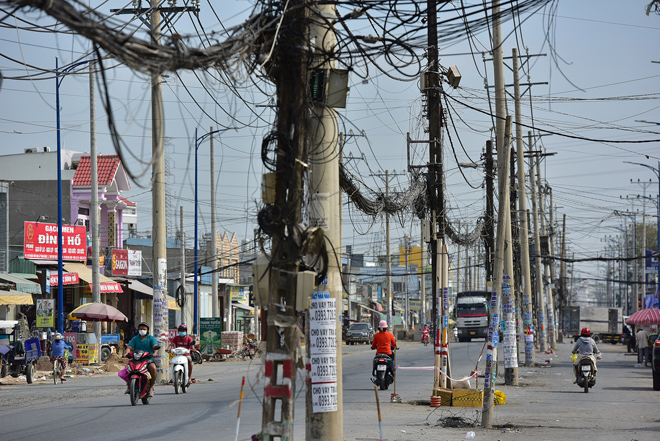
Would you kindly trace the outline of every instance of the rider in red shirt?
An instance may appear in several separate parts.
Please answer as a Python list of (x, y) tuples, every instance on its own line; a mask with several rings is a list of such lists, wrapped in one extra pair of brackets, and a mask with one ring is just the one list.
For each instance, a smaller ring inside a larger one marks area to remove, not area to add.
[(375, 370), (375, 366), (380, 354), (387, 354), (390, 358), (388, 364), (392, 370), (393, 368), (393, 362), (391, 359), (393, 349), (397, 347), (395, 338), (393, 334), (387, 331), (388, 327), (386, 320), (381, 320), (378, 326), (379, 332), (374, 335), (373, 341), (371, 347), (376, 350), (376, 356), (373, 365), (373, 370)]
[[(175, 336), (167, 350), (169, 352), (173, 348), (180, 347), (188, 349), (192, 351), (194, 344), (194, 340), (191, 336), (187, 335), (187, 325), (183, 323), (178, 327), (178, 335)], [(188, 370), (190, 381), (194, 380), (192, 376), (193, 365), (191, 356), (188, 354), (186, 357), (188, 361)]]

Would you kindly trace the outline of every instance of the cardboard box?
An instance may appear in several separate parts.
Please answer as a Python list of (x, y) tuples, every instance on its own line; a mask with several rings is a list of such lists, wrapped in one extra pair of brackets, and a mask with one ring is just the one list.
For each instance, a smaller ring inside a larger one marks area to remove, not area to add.
[(475, 390), (453, 390), (452, 399), (452, 406), (457, 407), (470, 407), (481, 408), (483, 405), (483, 391)]
[(441, 400), (441, 406), (451, 406), (452, 400), (452, 392), (454, 392), (450, 389), (442, 388), (436, 388), (433, 392), (433, 396), (439, 396)]

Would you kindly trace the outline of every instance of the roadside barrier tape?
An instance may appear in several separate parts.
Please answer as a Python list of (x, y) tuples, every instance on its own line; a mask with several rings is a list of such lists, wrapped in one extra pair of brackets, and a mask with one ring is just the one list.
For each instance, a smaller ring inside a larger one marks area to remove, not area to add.
[(467, 380), (471, 378), (477, 378), (478, 372), (474, 372), (473, 374), (460, 379), (455, 379), (449, 376), (443, 371), (441, 369), (434, 366), (416, 367), (405, 367), (397, 366), (396, 369), (399, 370), (438, 370), (441, 374), (447, 378), (452, 381), (463, 381)]

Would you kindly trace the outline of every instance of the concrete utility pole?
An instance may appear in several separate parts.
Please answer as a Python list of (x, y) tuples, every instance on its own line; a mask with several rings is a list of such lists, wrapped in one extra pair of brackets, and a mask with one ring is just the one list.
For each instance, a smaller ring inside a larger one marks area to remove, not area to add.
[(420, 220), (421, 233), (420, 236), (420, 267), (418, 270), (420, 274), (420, 284), (421, 310), (421, 320), (422, 324), (425, 324), (427, 320), (426, 313), (426, 297), (425, 274), (426, 261), (425, 244), (425, 235), (424, 228), (425, 222), (422, 220)]
[[(549, 305), (550, 312), (552, 313), (551, 344), (552, 350), (557, 348), (556, 342), (557, 340), (557, 326), (555, 325), (556, 313), (557, 309), (555, 305), (554, 287), (556, 280), (556, 271), (554, 259), (550, 259), (548, 263), (549, 269), (549, 280), (552, 296), (550, 296)], [(548, 192), (550, 201), (549, 210), (549, 250), (550, 256), (555, 256), (555, 241), (554, 239), (555, 235), (554, 208), (552, 188), (548, 185), (546, 187)]]
[[(152, 133), (152, 155), (153, 159), (152, 186), (153, 219), (152, 217), (153, 257), (154, 266), (153, 271), (154, 292), (153, 305), (153, 328), (151, 332), (156, 338), (162, 348), (157, 359), (157, 381), (169, 381), (169, 357), (163, 354), (169, 343), (168, 336), (169, 322), (168, 305), (166, 296), (167, 282), (166, 228), (165, 179), (164, 134), (164, 121), (162, 91), (162, 79), (160, 71), (151, 74)], [(151, 31), (152, 43), (156, 46), (160, 46), (161, 34), (161, 17), (158, 0), (151, 0)]]
[[(462, 292), (461, 287), (461, 268), (462, 264), (461, 255), (461, 248), (462, 248), (460, 244), (457, 244), (457, 267), (456, 271), (457, 277), (456, 289), (457, 293)], [(458, 230), (460, 233), (461, 229), (461, 222), (462, 221), (458, 220)]]
[[(218, 257), (217, 246), (216, 205), (215, 171), (214, 162), (214, 136), (210, 135), (209, 143), (210, 155), (210, 183), (211, 205), (211, 233), (212, 237), (211, 244), (211, 272), (212, 306), (212, 317), (220, 317), (218, 293)], [(226, 322), (227, 329), (231, 329), (231, 299), (229, 296), (227, 308), (228, 314)], [(213, 133), (213, 128), (211, 125), (209, 133)]]
[(184, 229), (184, 211), (183, 206), (180, 206), (180, 229), (179, 233), (181, 248), (181, 259), (180, 282), (181, 286), (183, 289), (182, 296), (181, 317), (181, 321), (187, 323), (186, 312), (186, 293), (185, 288), (186, 266), (185, 234)]
[[(504, 274), (506, 257), (505, 253), (506, 243), (506, 230), (508, 221), (509, 199), (509, 183), (510, 149), (505, 147), (510, 144), (512, 117), (506, 116), (506, 134), (498, 149), (498, 189), (499, 205), (495, 251), (493, 288), (491, 300), (491, 317), (486, 346), (486, 364), (484, 380), (484, 395), (481, 426), (485, 428), (492, 428), (494, 409), (494, 392), (495, 374), (497, 367), (497, 363), (500, 317), (499, 313), (501, 302), (510, 302), (508, 307), (512, 308), (510, 278)], [(499, 35), (499, 26), (494, 27), (494, 41)], [(508, 328), (511, 313), (507, 313), (504, 318)], [(496, 12), (494, 7), (493, 16), (499, 16), (499, 5)], [(494, 42), (492, 47), (500, 47)]]
[[(90, 225), (92, 245), (92, 302), (97, 303), (101, 303), (100, 288), (100, 267), (99, 256), (100, 252), (99, 233), (98, 174), (97, 152), (96, 131), (95, 100), (94, 62), (89, 62), (89, 69), (90, 112), (90, 155), (91, 177), (91, 205), (90, 209), (91, 225)], [(97, 353), (100, 354), (101, 330), (101, 322), (94, 322), (93, 328), (99, 348)], [(58, 289), (63, 289), (63, 281), (60, 279)]]
[[(550, 348), (555, 349), (556, 347), (556, 343), (554, 333), (554, 312), (552, 282), (549, 263), (546, 259), (543, 265), (544, 272), (543, 274), (544, 286), (547, 286), (547, 292), (548, 296), (547, 301), (547, 312), (548, 336), (548, 341)], [(540, 160), (536, 163), (537, 173), (537, 182), (538, 192), (541, 229), (541, 234), (547, 237), (548, 241), (548, 250), (552, 255), (551, 238), (546, 226), (544, 200), (544, 188), (542, 183)]]
[(307, 167), (307, 120), (309, 108), (307, 97), (307, 88), (309, 37), (309, 10), (303, 0), (291, 0), (289, 9), (285, 11), (282, 19), (277, 47), (270, 71), (277, 90), (278, 117), (273, 133), (277, 133), (277, 141), (275, 166), (276, 174), (274, 205), (280, 213), (287, 213), (271, 222), (268, 233), (271, 237), (271, 258), (269, 276), (269, 299), (267, 308), (265, 370), (261, 436), (264, 441), (293, 441), (294, 406), (297, 366), (302, 353), (296, 308), (298, 264), (300, 257), (300, 249), (291, 239), (297, 226), (302, 222), (303, 184), (303, 169)]
[[(538, 200), (536, 194), (535, 161), (541, 160), (537, 155), (530, 155), (529, 159), (530, 163), (530, 182), (532, 206), (535, 240), (535, 263), (537, 304), (538, 336), (537, 340), (541, 353), (547, 350), (546, 345), (545, 312), (545, 301), (544, 297), (542, 267), (539, 222)], [(532, 132), (528, 132), (528, 143), (530, 154), (532, 150)]]
[[(390, 236), (390, 220), (389, 213), (386, 212), (386, 291), (386, 300), (387, 322), (389, 329), (392, 329), (392, 322), (393, 302), (391, 272), (391, 259)], [(389, 171), (385, 170), (386, 199), (389, 200)]]
[[(502, 189), (506, 192), (506, 206), (499, 205), (497, 228), (497, 241), (500, 242), (500, 234), (503, 234), (504, 246), (499, 257), (503, 262), (495, 261), (495, 265), (502, 264), (502, 276), (493, 278), (493, 294), (497, 293), (501, 300), (504, 323), (503, 336), (505, 371), (505, 384), (517, 384), (517, 354), (515, 316), (515, 304), (512, 291), (513, 271), (513, 243), (511, 239), (510, 183), (511, 159), (510, 143), (511, 139), (511, 117), (507, 115), (502, 43), (501, 38), (501, 22), (499, 1), (493, 1), (493, 39), (492, 43), (495, 99), (496, 121), (496, 141), (499, 197), (502, 198)], [(493, 405), (493, 396), (486, 397), (486, 388), (484, 388), (484, 409)], [(493, 363), (497, 366), (497, 340), (493, 342)], [(495, 378), (493, 375), (490, 382), (491, 393)], [(500, 310), (494, 309), (493, 316)], [(493, 330), (497, 332), (498, 326)]]
[(560, 305), (565, 306), (568, 304), (567, 299), (567, 291), (566, 268), (566, 260), (565, 262), (566, 254), (566, 214), (563, 214), (562, 230), (561, 245), (561, 252), (560, 275), (559, 277), (560, 281), (560, 292), (562, 293), (563, 301)]
[(518, 55), (516, 47), (512, 51), (513, 65), (515, 110), (516, 118), (517, 173), (519, 209), (520, 232), (519, 236), (520, 242), (521, 257), (520, 261), (522, 278), (522, 310), (524, 335), (520, 336), (521, 341), (525, 340), (525, 366), (530, 367), (534, 365), (534, 344), (532, 332), (532, 303), (529, 246), (528, 239), (529, 231), (527, 211), (524, 158), (524, 146), (521, 119), (521, 107), (519, 77)]
[[(306, 440), (343, 440), (343, 400), (341, 319), (343, 312), (341, 269), (341, 240), (339, 168), (338, 119), (337, 111), (324, 103), (315, 102), (309, 117), (309, 129), (310, 149), (309, 154), (310, 176), (310, 225), (322, 227), (328, 247), (327, 282), (320, 284), (317, 294), (323, 293), (331, 308), (334, 301), (334, 350), (328, 350), (308, 341), (308, 352), (311, 356), (309, 362), (311, 387), (307, 387), (306, 426)], [(311, 12), (309, 33), (310, 39), (317, 46), (312, 48), (316, 56), (312, 61), (312, 68), (327, 71), (336, 67), (336, 61), (333, 57), (337, 42), (334, 28), (329, 25), (328, 18), (338, 16), (335, 5), (319, 3), (308, 7)], [(321, 327), (320, 323), (310, 309), (308, 320), (310, 332)], [(328, 369), (329, 375), (317, 376), (316, 366)], [(326, 361), (315, 365), (317, 357)]]

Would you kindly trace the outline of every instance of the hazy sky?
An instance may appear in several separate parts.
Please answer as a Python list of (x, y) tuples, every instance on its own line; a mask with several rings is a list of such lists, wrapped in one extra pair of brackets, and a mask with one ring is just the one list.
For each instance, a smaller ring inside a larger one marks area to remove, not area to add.
[[(631, 203), (619, 198), (641, 193), (641, 187), (629, 179), (658, 182), (651, 170), (624, 161), (658, 166), (660, 143), (613, 143), (605, 141), (639, 141), (660, 139), (660, 125), (636, 121), (660, 122), (660, 63), (660, 16), (644, 14), (647, 0), (559, 2), (534, 14), (513, 34), (510, 20), (504, 24), (504, 57), (510, 57), (512, 48), (535, 55), (521, 73), (521, 82), (550, 83), (534, 86), (523, 102), (523, 123), (553, 134), (538, 141), (547, 152), (557, 153), (543, 162), (543, 177), (553, 189), (558, 223), (566, 213), (569, 251), (579, 259), (603, 253), (605, 235), (616, 235), (623, 220), (613, 211), (631, 209)], [(171, 74), (163, 86), (166, 119), (169, 227), (172, 235), (178, 226), (179, 205), (184, 206), (187, 235), (192, 238), (193, 219), (194, 139), (195, 126), (204, 134), (213, 126), (242, 127), (222, 133), (215, 140), (219, 229), (237, 233), (239, 239), (251, 238), (260, 196), (261, 163), (260, 142), (273, 123), (270, 86), (240, 88), (240, 99), (215, 76), (181, 71), (179, 78)], [(0, 142), (2, 154), (19, 153), (29, 147), (56, 146), (55, 113), (55, 80), (52, 73), (57, 55), (61, 66), (87, 57), (91, 45), (82, 37), (24, 30), (25, 23), (9, 16), (0, 30), (2, 86), (0, 90)], [(349, 136), (344, 154), (365, 159), (345, 159), (347, 165), (372, 190), (384, 192), (384, 181), (377, 176), (387, 169), (392, 172), (391, 191), (403, 191), (407, 187), (406, 162), (406, 132), (414, 139), (423, 139), (420, 92), (417, 81), (399, 82), (374, 71), (366, 82), (352, 74), (347, 108), (341, 110), (344, 131), (367, 136)], [(446, 109), (450, 128), (444, 143), (447, 182), (446, 195), (451, 221), (473, 226), (484, 210), (481, 169), (464, 171), (471, 189), (457, 170), (452, 145), (459, 162), (478, 161), (486, 141), (492, 136), (490, 116), (472, 109), (490, 112), (484, 83), (493, 84), (492, 62), (484, 63), (481, 52), (490, 49), (488, 30), (449, 46), (440, 46), (442, 67), (457, 65), (463, 77), (458, 91), (445, 86), (450, 107)], [(150, 93), (148, 77), (108, 60), (106, 75), (115, 123), (126, 145), (124, 153), (128, 168), (137, 174), (144, 172), (139, 184), (148, 185), (148, 163), (151, 150)], [(60, 88), (63, 148), (89, 152), (89, 95), (87, 74), (65, 78)], [(355, 252), (375, 253), (384, 236), (384, 219), (369, 219), (347, 204), (344, 211), (343, 245), (352, 244)], [(246, 20), (252, 7), (251, 1), (231, 0), (214, 9), (202, 1), (200, 17), (205, 32), (221, 31), (218, 16), (226, 27)], [(210, 226), (208, 139), (200, 147), (200, 235)], [(127, 196), (139, 205), (139, 232), (151, 231), (151, 192), (135, 183)], [(115, 154), (97, 87), (97, 132), (99, 153)], [(418, 223), (408, 214), (392, 221), (394, 246), (403, 235), (419, 236)], [(16, 14), (20, 19), (45, 25), (53, 22), (38, 12)], [(584, 277), (600, 278), (595, 264), (575, 264)], [(177, 22), (177, 31), (188, 35), (196, 32), (186, 16)], [(423, 165), (428, 155), (424, 147), (416, 146), (413, 158), (417, 165)], [(100, 12), (105, 13), (121, 4), (97, 3)], [(439, 19), (448, 18), (456, 13), (442, 12)], [(512, 83), (511, 71), (506, 68), (507, 84)], [(655, 205), (648, 203), (647, 212), (655, 211)], [(657, 195), (657, 184), (647, 190)]]

